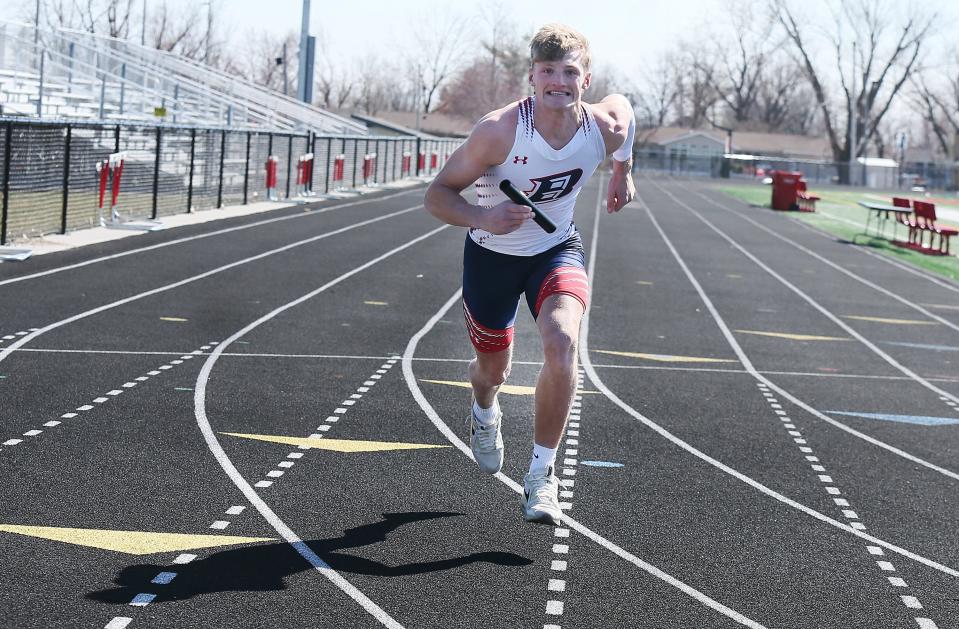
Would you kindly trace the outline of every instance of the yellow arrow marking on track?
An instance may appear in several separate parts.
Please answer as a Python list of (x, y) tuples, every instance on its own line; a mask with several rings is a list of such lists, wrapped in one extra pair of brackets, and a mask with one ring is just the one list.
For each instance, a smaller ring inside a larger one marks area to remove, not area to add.
[(140, 555), (233, 545), (275, 541), (271, 538), (261, 538), (150, 532), (30, 526), (0, 524), (0, 531), (76, 545), (96, 548), (134, 555)]
[(160, 320), (164, 321), (173, 322), (187, 322), (188, 320), (189, 319), (178, 317), (160, 317)]
[(729, 359), (722, 359), (699, 357), (666, 355), (643, 353), (628, 352), (607, 350), (593, 350), (599, 353), (649, 360), (660, 362), (695, 363), (732, 363), (737, 361)]
[(825, 341), (848, 341), (851, 339), (840, 337), (835, 337), (799, 334), (771, 332), (748, 330), (740, 330), (735, 332), (780, 338), (792, 340)]
[[(513, 395), (535, 395), (535, 387), (522, 386), (516, 385), (507, 385), (505, 384), (500, 386), (498, 392)], [(470, 382), (448, 381), (441, 380), (421, 379), (421, 381), (431, 383), (470, 389), (473, 387)], [(584, 394), (598, 394), (598, 391), (587, 391), (577, 391), (577, 393)]]
[(637, 281), (636, 283), (640, 285), (649, 286), (655, 285), (654, 284), (654, 283), (650, 281)]
[(296, 437), (276, 435), (245, 434), (224, 432), (225, 435), (254, 440), (298, 446), (304, 446), (314, 449), (321, 449), (345, 453), (372, 452), (399, 450), (442, 448), (449, 448), (449, 445), (441, 445), (353, 440), (331, 439), (326, 438)]
[(727, 274), (726, 277), (729, 278), (736, 279), (740, 279), (744, 276), (737, 274)]
[(388, 302), (378, 301), (368, 300), (363, 302), (365, 303), (363, 304), (370, 305), (381, 306), (385, 306), (389, 305)]
[(842, 318), (865, 321), (903, 325), (938, 325), (938, 322), (930, 321), (917, 320), (901, 319), (864, 316), (847, 315)]

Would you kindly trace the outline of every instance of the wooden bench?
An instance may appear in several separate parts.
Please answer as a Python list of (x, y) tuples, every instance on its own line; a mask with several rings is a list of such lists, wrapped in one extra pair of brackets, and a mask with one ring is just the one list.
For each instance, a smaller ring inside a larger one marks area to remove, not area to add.
[[(959, 230), (941, 226), (937, 224), (937, 220), (934, 203), (914, 200), (912, 204), (914, 213), (909, 223), (912, 228), (910, 240), (913, 248), (923, 253), (938, 255), (950, 255), (950, 238), (959, 234)], [(929, 234), (928, 245), (924, 241), (924, 234)], [(938, 247), (934, 247), (934, 239), (938, 235)]]
[(816, 201), (820, 200), (820, 197), (809, 194), (807, 190), (807, 183), (804, 179), (800, 179), (797, 184), (797, 203), (799, 211), (811, 212), (815, 212), (815, 205)]

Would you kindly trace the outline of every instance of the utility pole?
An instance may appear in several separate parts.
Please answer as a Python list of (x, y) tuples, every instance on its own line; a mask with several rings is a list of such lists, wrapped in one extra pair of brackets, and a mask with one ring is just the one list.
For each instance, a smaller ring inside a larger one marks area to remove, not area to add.
[(143, 0), (142, 7), (142, 12), (141, 35), (141, 46), (145, 46), (146, 38), (145, 40), (147, 17), (147, 13), (146, 0)]
[(313, 62), (311, 51), (309, 30), (310, 12), (310, 0), (303, 0), (299, 52), (299, 58), (297, 82), (297, 100), (309, 103), (312, 99)]
[(852, 80), (851, 78), (852, 91), (850, 135), (849, 141), (850, 145), (850, 155), (848, 169), (848, 177), (850, 185), (855, 185), (855, 180), (854, 174), (856, 170), (855, 166), (857, 161), (858, 153), (858, 140), (857, 135), (858, 113), (858, 99), (856, 81), (856, 56), (857, 46), (856, 41), (853, 41), (852, 68)]
[(40, 23), (40, 0), (36, 0), (35, 19), (35, 28), (34, 41), (35, 47), (38, 42), (39, 29)]

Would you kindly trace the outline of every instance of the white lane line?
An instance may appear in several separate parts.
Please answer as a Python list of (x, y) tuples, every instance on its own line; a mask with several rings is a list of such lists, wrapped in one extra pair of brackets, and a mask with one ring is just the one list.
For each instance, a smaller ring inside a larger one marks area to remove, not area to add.
[(369, 198), (301, 213), (263, 220), (239, 226), (232, 227), (169, 241), (97, 258), (41, 272), (0, 281), (0, 286), (44, 276), (144, 252), (196, 240), (257, 227), (268, 224), (300, 218), (305, 218), (364, 203), (390, 199), (416, 191), (404, 191), (399, 193), (373, 198)]
[[(763, 625), (718, 602), (705, 594), (637, 557), (568, 516), (563, 516), (563, 525), (583, 535), (595, 543), (642, 570), (676, 588), (695, 600), (742, 625), (758, 629), (762, 629)], [(472, 459), (471, 450), (449, 427), (440, 417), (422, 392), (412, 370), (413, 357), (420, 341), (461, 298), (461, 290), (457, 290), (410, 340), (403, 354), (402, 369), (409, 390), (427, 417), (449, 442), (467, 457)], [(494, 477), (518, 494), (523, 491), (522, 486), (500, 472)], [(567, 571), (567, 561), (552, 560), (551, 569), (558, 572)]]
[[(206, 411), (206, 390), (211, 372), (219, 357), (226, 348), (252, 330), (282, 313), (308, 300), (351, 277), (404, 250), (446, 229), (447, 225), (443, 225), (376, 257), (297, 299), (277, 308), (249, 324), (219, 344), (205, 361), (198, 376), (194, 390), (195, 418), (206, 443), (212, 454), (226, 474), (266, 521), (305, 559), (319, 572), (354, 600), (383, 625), (392, 628), (402, 629), (402, 625), (319, 557), (267, 504), (236, 468), (214, 433)], [(255, 487), (267, 487), (270, 481), (258, 481)]]
[[(102, 396), (92, 399), (93, 404), (103, 404), (109, 401), (109, 397)], [(44, 431), (36, 429), (23, 433), (23, 436), (31, 437), (40, 435)], [(71, 419), (77, 417), (79, 413), (73, 412), (60, 414), (60, 419)], [(61, 421), (51, 420), (42, 425), (49, 428), (61, 425)], [(80, 411), (88, 411), (96, 408), (92, 405), (82, 405), (75, 410)], [(119, 389), (108, 391), (106, 396), (116, 396), (124, 392)], [(2, 445), (16, 445), (23, 441), (19, 439), (12, 439)], [(124, 385), (128, 390), (137, 383), (129, 382)], [(136, 380), (147, 380), (147, 378), (140, 377)]]
[[(764, 383), (784, 398), (818, 418), (846, 432), (906, 459), (938, 472), (959, 481), (959, 474), (919, 458), (887, 443), (852, 428), (820, 412), (796, 397), (758, 372), (733, 335), (726, 323), (667, 236), (645, 202), (641, 201), (650, 220), (695, 289), (744, 367), (754, 378)], [(861, 340), (867, 347), (871, 346), (879, 355), (888, 357), (890, 364), (899, 365), (895, 361), (832, 314), (757, 259), (688, 206), (677, 200), (680, 205), (684, 205), (688, 210), (722, 236), (748, 258), (805, 300), (851, 335)], [(956, 398), (922, 379), (934, 391), (952, 399)], [(899, 364), (902, 372), (914, 379), (920, 377)]]
[(230, 525), (230, 521), (224, 521), (220, 520), (212, 523), (209, 528), (214, 529), (221, 530), (225, 529)]
[[(905, 298), (871, 281), (864, 278), (804, 246), (763, 225), (757, 221), (734, 210), (698, 192), (693, 191), (699, 196), (720, 208), (751, 224), (778, 239), (789, 244), (833, 269), (870, 288), (914, 310), (959, 332), (959, 325), (930, 311), (913, 301)], [(939, 396), (941, 400), (957, 403), (959, 399), (952, 397)]]
[[(922, 606), (916, 597), (909, 595), (901, 595), (900, 598), (907, 607), (915, 609), (922, 609)], [(869, 554), (875, 556), (883, 556), (884, 554), (881, 548), (867, 544), (866, 548)], [(859, 516), (854, 510), (842, 508), (841, 510), (844, 517), (858, 520)], [(779, 407), (778, 400), (773, 396), (769, 396), (765, 398), (770, 407)], [(837, 506), (849, 506), (848, 500), (842, 499), (833, 499), (837, 504)], [(826, 471), (823, 465), (812, 465), (813, 471)], [(855, 522), (850, 525), (856, 528), (864, 529), (866, 526), (859, 522)], [(764, 394), (769, 390), (761, 383), (756, 384)], [(796, 431), (788, 430), (789, 435)], [(815, 457), (806, 456), (805, 458), (815, 458)], [(822, 479), (821, 474), (818, 478)], [(841, 505), (838, 503), (845, 503)]]
[(189, 564), (191, 562), (198, 556), (194, 554), (185, 553), (180, 555), (173, 560), (173, 563), (179, 565)]
[(115, 617), (104, 626), (104, 629), (124, 629), (132, 622), (132, 618), (128, 617)]
[[(590, 360), (588, 338), (590, 315), (589, 309), (584, 316), (580, 345), (580, 357), (587, 374), (594, 384), (608, 399), (625, 412), (661, 436), (698, 458), (772, 498), (804, 513), (822, 522), (883, 547), (922, 564), (955, 577), (959, 577), (959, 571), (865, 533), (845, 523), (825, 515), (777, 492), (701, 451), (651, 420), (623, 401), (603, 383)], [(646, 212), (668, 247), (720, 327), (727, 336), (745, 366), (760, 380), (759, 384), (774, 390), (793, 403), (819, 416), (824, 416), (757, 373), (749, 360), (732, 338), (729, 329), (702, 288), (668, 238), (661, 230), (647, 207)], [(595, 226), (589, 261), (589, 278), (594, 277), (598, 230)], [(811, 449), (805, 446), (799, 450), (804, 453), (812, 453)], [(598, 226), (599, 210), (597, 206), (595, 220)]]
[(362, 221), (312, 237), (298, 241), (212, 269), (208, 271), (109, 303), (47, 325), (23, 337), (0, 352), (0, 363), (4, 360), (15, 350), (25, 345), (42, 334), (82, 319), (135, 301), (198, 281), (236, 267), (349, 231), (411, 212), (421, 208), (421, 204), (416, 206), (393, 212)]

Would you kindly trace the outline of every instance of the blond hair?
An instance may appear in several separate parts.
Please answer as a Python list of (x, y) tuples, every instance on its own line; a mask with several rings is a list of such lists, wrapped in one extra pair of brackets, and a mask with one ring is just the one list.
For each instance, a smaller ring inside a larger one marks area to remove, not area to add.
[(536, 62), (562, 60), (567, 54), (577, 51), (582, 51), (580, 60), (585, 70), (589, 71), (590, 59), (589, 43), (585, 36), (570, 27), (560, 24), (552, 23), (541, 27), (533, 37), (530, 43), (530, 67)]

